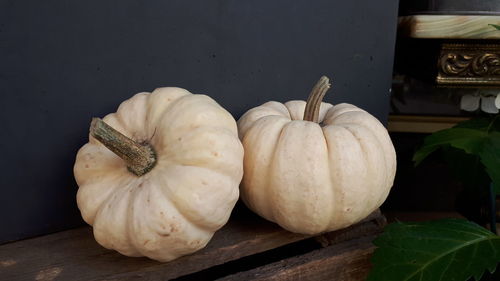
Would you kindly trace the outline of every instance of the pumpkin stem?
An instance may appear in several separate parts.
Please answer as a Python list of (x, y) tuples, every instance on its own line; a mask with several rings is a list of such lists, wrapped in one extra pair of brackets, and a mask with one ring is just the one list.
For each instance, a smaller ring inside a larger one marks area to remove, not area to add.
[(308, 121), (319, 123), (319, 113), (321, 104), (324, 97), (326, 93), (331, 86), (329, 80), (326, 76), (322, 76), (318, 82), (314, 86), (307, 100), (305, 109), (304, 114), (303, 120)]
[(153, 168), (156, 163), (156, 153), (151, 145), (139, 143), (124, 135), (107, 124), (101, 118), (93, 118), (90, 127), (90, 134), (105, 146), (125, 161), (130, 172), (131, 172), (138, 176), (141, 176), (147, 173)]

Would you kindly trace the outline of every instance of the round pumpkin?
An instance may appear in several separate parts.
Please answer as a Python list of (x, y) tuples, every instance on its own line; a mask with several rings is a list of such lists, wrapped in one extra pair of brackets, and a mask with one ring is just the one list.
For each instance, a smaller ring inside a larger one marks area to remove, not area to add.
[(77, 202), (83, 218), (88, 224), (92, 225), (95, 238), (99, 244), (128, 256), (144, 256), (163, 262), (194, 252), (204, 247), (216, 231), (226, 223), (239, 196), (238, 186), (242, 177), (243, 148), (238, 138), (236, 122), (232, 116), (212, 99), (205, 95), (196, 95), (180, 88), (160, 88), (150, 93), (140, 93), (123, 102), (116, 112), (92, 121), (89, 140), (78, 152), (73, 172), (78, 185)]
[(378, 208), (385, 200), (393, 183), (396, 169), (396, 154), (390, 138), (384, 126), (374, 117), (367, 112), (353, 105), (344, 103), (336, 105), (322, 102), (323, 97), (330, 86), (328, 78), (322, 77), (313, 89), (307, 102), (301, 101), (289, 101), (284, 104), (272, 101), (249, 110), (238, 121), (239, 135), (245, 150), (243, 179), (240, 189), (242, 199), (249, 208), (261, 216), (278, 224), (289, 231), (307, 234), (314, 234), (344, 228), (361, 220)]

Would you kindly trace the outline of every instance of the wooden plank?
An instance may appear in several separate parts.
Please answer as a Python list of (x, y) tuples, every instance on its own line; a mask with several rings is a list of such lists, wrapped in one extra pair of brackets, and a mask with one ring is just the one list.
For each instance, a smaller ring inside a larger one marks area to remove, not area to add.
[(165, 279), (180, 276), (247, 255), (264, 251), (307, 238), (308, 236), (288, 232), (274, 224), (249, 214), (242, 219), (232, 220), (224, 227), (216, 233), (206, 248), (194, 254), (180, 258), (168, 263), (162, 263), (144, 258), (129, 258), (101, 247), (94, 241), (91, 227), (86, 227), (4, 245), (0, 247), (0, 261), (7, 261), (9, 265), (0, 267), (0, 275), (8, 280), (34, 280), (48, 271), (57, 272), (57, 280), (86, 280), (97, 279), (126, 272), (151, 271), (163, 271)]
[(326, 247), (337, 244), (356, 238), (361, 238), (367, 236), (371, 236), (382, 233), (383, 229), (387, 224), (386, 218), (380, 212), (380, 210), (377, 210), (364, 220), (363, 223), (356, 224), (348, 228), (332, 232), (326, 233), (314, 238), (324, 247)]
[[(182, 276), (246, 256), (262, 252), (288, 244), (309, 238), (310, 236), (291, 233), (270, 222), (263, 220), (241, 207), (228, 224), (215, 234), (207, 247), (191, 255), (183, 257), (168, 263), (161, 263), (144, 258), (129, 258), (101, 247), (95, 242), (90, 226), (4, 245), (0, 246), (0, 275), (2, 280), (65, 280), (165, 280)], [(382, 216), (376, 212), (359, 224), (367, 223)]]
[(450, 128), (454, 126), (458, 123), (464, 121), (468, 120), (471, 118), (463, 117), (432, 116), (401, 115), (390, 115), (388, 122), (388, 132), (398, 132), (421, 133), (432, 133), (441, 130)]
[(500, 15), (416, 15), (414, 16), (404, 16), (399, 18), (399, 33), (404, 36), (416, 38), (454, 39), (500, 39), (500, 32), (490, 24), (500, 25)]
[(391, 212), (386, 212), (385, 215), (390, 223), (391, 222), (401, 221), (404, 222), (418, 222), (425, 221), (442, 219), (449, 218), (465, 218), (457, 212), (432, 212), (428, 211), (416, 212), (397, 212), (393, 211)]
[(354, 281), (365, 280), (371, 268), (370, 258), (375, 248), (371, 242), (376, 236), (372, 236), (363, 238), (347, 241), (340, 244), (321, 249), (303, 255), (290, 258), (274, 263), (243, 272), (235, 274), (219, 279), (220, 281), (239, 280), (257, 280), (261, 281), (268, 280), (306, 280), (310, 281), (319, 280), (331, 280)]
[[(385, 217), (377, 210), (359, 223), (344, 229), (323, 234), (313, 238), (315, 239), (324, 246), (330, 245), (334, 243), (339, 243), (362, 237), (372, 237), (377, 234), (381, 233), (382, 230), (386, 223)], [(112, 276), (114, 277), (105, 280), (109, 281), (135, 281), (144, 280), (148, 281), (159, 280), (166, 280), (166, 273), (160, 269), (160, 270), (129, 272)], [(249, 256), (251, 255), (241, 255), (241, 257)], [(192, 279), (187, 280), (198, 280), (198, 278)], [(190, 272), (192, 273), (197, 272), (201, 270)], [(213, 257), (208, 256), (209, 259)]]

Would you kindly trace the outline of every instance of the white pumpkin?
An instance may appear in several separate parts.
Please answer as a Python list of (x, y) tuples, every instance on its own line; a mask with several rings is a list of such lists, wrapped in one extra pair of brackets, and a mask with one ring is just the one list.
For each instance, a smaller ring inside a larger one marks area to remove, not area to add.
[(204, 247), (216, 231), (226, 223), (239, 195), (238, 186), (242, 177), (243, 148), (238, 138), (236, 122), (230, 114), (208, 96), (192, 94), (186, 90), (178, 88), (160, 88), (150, 93), (140, 93), (123, 102), (115, 113), (107, 115), (103, 120), (95, 119), (92, 124), (89, 142), (79, 150), (74, 167), (74, 175), (79, 186), (77, 202), (84, 221), (93, 226), (94, 236), (98, 243), (109, 249), (113, 249), (127, 256), (144, 256), (163, 262), (194, 252)]
[(330, 85), (327, 77), (322, 77), (311, 93), (307, 103), (303, 101), (290, 101), (284, 104), (272, 101), (252, 109), (245, 113), (238, 121), (239, 135), (245, 149), (243, 182), (240, 187), (241, 197), (248, 207), (261, 216), (278, 224), (289, 231), (307, 234), (314, 234), (344, 228), (361, 220), (379, 207), (385, 200), (393, 184), (396, 168), (396, 157), (394, 148), (386, 129), (377, 119), (365, 111), (353, 105), (345, 104), (332, 105), (320, 102)]

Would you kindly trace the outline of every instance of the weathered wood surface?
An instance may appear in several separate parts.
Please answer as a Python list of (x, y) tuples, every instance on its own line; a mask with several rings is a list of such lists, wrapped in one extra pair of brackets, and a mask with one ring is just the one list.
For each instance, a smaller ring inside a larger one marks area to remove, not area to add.
[(347, 241), (302, 255), (286, 259), (247, 271), (231, 275), (221, 279), (219, 281), (240, 280), (257, 280), (261, 281), (268, 280), (306, 280), (310, 281), (321, 280), (358, 281), (365, 280), (371, 268), (370, 258), (375, 248), (371, 243), (375, 236), (371, 236)]
[(398, 32), (402, 35), (415, 38), (442, 39), (500, 39), (500, 33), (492, 24), (500, 24), (500, 15), (415, 15), (413, 16), (405, 16), (399, 18)]
[[(168, 263), (161, 263), (145, 258), (129, 258), (100, 246), (95, 242), (90, 226), (8, 244), (0, 246), (0, 280), (14, 281), (19, 280), (150, 280), (166, 280), (186, 275), (247, 256), (259, 253), (288, 244), (310, 238), (310, 236), (291, 233), (246, 211), (240, 211), (236, 219), (232, 218), (229, 223), (216, 233), (206, 248), (191, 255), (183, 257)], [(361, 222), (338, 232), (342, 236), (341, 240), (350, 239), (381, 232), (380, 219), (384, 217), (377, 211)]]

